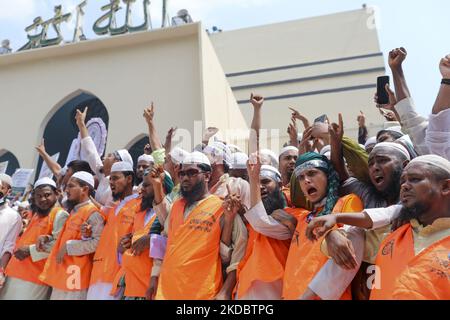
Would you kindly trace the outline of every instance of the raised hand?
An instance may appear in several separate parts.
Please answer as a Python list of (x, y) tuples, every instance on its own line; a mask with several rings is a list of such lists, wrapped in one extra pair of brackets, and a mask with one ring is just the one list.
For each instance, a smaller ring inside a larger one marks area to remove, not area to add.
[(208, 143), (210, 138), (214, 136), (219, 130), (218, 128), (214, 127), (207, 127), (203, 134), (202, 141), (202, 142), (206, 144)]
[(45, 154), (46, 154), (45, 141), (46, 140), (42, 139), (40, 145), (39, 145), (36, 147), (35, 148), (40, 155)]
[(145, 119), (148, 124), (153, 124), (154, 112), (154, 103), (152, 102), (151, 101), (151, 105), (145, 109), (144, 108), (144, 113), (143, 115)]
[(401, 68), (403, 62), (406, 58), (407, 54), (407, 52), (405, 48), (401, 47), (402, 48), (397, 48), (390, 51), (389, 54), (388, 59), (388, 63), (391, 69), (393, 70), (397, 70)]
[(258, 181), (258, 183), (260, 178), (261, 162), (260, 157), (258, 153), (252, 153), (254, 154), (250, 155), (249, 160), (247, 160), (247, 169), (250, 182), (251, 181)]
[(450, 53), (440, 60), (440, 62), (439, 67), (441, 74), (444, 79), (449, 79), (450, 77)]
[(165, 175), (165, 173), (162, 165), (154, 165), (149, 174), (150, 180), (150, 181), (155, 188), (156, 185), (160, 185), (163, 183)]
[(85, 107), (84, 111), (82, 112), (79, 110), (77, 110), (75, 117), (76, 123), (79, 128), (83, 126), (85, 126), (85, 122), (88, 109), (88, 107)]
[(227, 194), (222, 205), (224, 210), (224, 216), (227, 221), (234, 221), (234, 219), (239, 211), (241, 210), (242, 206), (240, 196), (235, 193), (232, 193), (231, 190), (230, 186), (228, 184), (226, 185), (228, 194)]
[(329, 142), (334, 143), (341, 143), (344, 133), (344, 127), (342, 115), (343, 114), (339, 113), (339, 124), (333, 123), (330, 125), (329, 126), (329, 130), (331, 141)]
[(291, 123), (289, 125), (287, 129), (287, 132), (290, 138), (290, 141), (291, 145), (298, 146), (298, 131), (296, 123), (296, 118), (292, 117), (291, 119)]
[[(170, 149), (171, 143), (177, 129), (177, 127), (171, 127), (168, 131), (165, 140), (165, 146), (164, 144), (165, 149)], [(167, 151), (170, 152), (170, 150)]]
[(313, 128), (311, 127), (309, 127), (305, 129), (303, 133), (302, 140), (300, 141), (299, 148), (304, 152), (308, 152), (312, 151), (312, 144), (311, 140), (312, 136), (312, 132)]
[(152, 151), (152, 149), (150, 145), (151, 144), (146, 144), (144, 148), (144, 154), (149, 155), (151, 155)]
[(391, 89), (389, 84), (386, 84), (385, 89), (388, 95), (389, 99), (389, 103), (387, 104), (379, 104), (378, 101), (378, 96), (376, 92), (374, 96), (374, 101), (376, 105), (377, 108), (382, 108), (387, 109), (393, 111), (395, 110), (395, 105), (397, 104), (397, 100), (395, 94)]
[(252, 93), (251, 92), (250, 101), (251, 103), (255, 109), (261, 109), (262, 106), (264, 102), (264, 97), (260, 95), (255, 95)]
[(388, 110), (382, 109), (384, 108), (379, 108), (379, 110), (382, 116), (388, 121), (398, 121), (398, 120), (394, 112), (395, 111)]

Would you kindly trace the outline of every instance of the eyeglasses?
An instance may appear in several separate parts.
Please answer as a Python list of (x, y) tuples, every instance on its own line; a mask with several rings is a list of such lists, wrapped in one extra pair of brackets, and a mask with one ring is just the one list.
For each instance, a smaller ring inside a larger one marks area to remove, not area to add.
[(184, 171), (180, 171), (178, 172), (178, 176), (180, 179), (186, 176), (189, 178), (195, 177), (196, 176), (201, 173), (205, 173), (205, 171), (201, 171), (193, 169), (191, 169)]

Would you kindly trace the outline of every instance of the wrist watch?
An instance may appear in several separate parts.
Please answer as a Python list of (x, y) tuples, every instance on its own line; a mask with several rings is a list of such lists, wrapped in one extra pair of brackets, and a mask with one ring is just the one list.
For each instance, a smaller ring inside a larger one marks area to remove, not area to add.
[(442, 78), (441, 84), (443, 84), (450, 85), (450, 78), (444, 78), (443, 80)]

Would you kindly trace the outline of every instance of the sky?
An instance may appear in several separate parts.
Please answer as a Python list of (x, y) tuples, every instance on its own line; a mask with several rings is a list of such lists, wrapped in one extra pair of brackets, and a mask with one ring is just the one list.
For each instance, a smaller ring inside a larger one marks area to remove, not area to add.
[[(391, 74), (387, 65), (387, 54), (391, 49), (402, 46), (407, 49), (408, 55), (404, 68), (410, 90), (420, 114), (427, 116), (430, 112), (439, 88), (441, 76), (438, 67), (440, 59), (450, 52), (450, 39), (448, 31), (450, 27), (450, 0), (411, 1), (401, 0), (374, 0), (365, 4), (375, 7), (380, 46), (384, 54), (387, 73)], [(316, 16), (351, 10), (360, 9), (365, 2), (353, 0), (317, 0), (313, 1), (297, 0), (168, 0), (168, 10), (170, 17), (175, 16), (177, 11), (184, 8), (188, 9), (194, 21), (202, 21), (206, 28), (218, 27), (225, 31)], [(59, 4), (63, 5), (63, 12), (72, 12), (81, 0), (0, 0), (0, 39), (10, 39), (12, 48), (16, 50), (27, 42), (25, 28), (32, 24), (34, 18), (41, 15), (44, 20), (53, 17), (53, 7)], [(92, 32), (92, 25), (102, 14), (100, 8), (110, 2), (107, 0), (88, 0), (85, 19), (85, 34), (90, 39), (98, 37)], [(150, 7), (153, 27), (160, 27), (162, 0), (152, 0)], [(142, 14), (142, 0), (137, 0), (133, 18), (133, 24), (141, 24)], [(75, 22), (75, 17), (61, 28), (66, 40), (71, 39)]]

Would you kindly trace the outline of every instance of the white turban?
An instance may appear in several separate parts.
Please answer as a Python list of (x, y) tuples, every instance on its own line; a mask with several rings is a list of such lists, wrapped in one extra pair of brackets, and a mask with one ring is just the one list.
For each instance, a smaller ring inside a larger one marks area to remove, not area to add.
[(93, 189), (95, 185), (94, 177), (90, 173), (83, 171), (78, 171), (71, 176), (71, 178), (75, 178), (84, 182), (91, 186)]
[(178, 147), (174, 147), (169, 153), (172, 160), (178, 164), (183, 162), (183, 159), (189, 155), (189, 152), (186, 151)]
[(195, 151), (191, 153), (183, 159), (182, 164), (204, 164), (210, 166), (211, 166), (211, 164), (207, 156), (201, 152)]
[(368, 138), (366, 142), (365, 143), (364, 148), (367, 149), (368, 147), (369, 146), (373, 144), (376, 144), (377, 142), (377, 137), (375, 136)]
[(261, 159), (261, 163), (263, 164), (272, 165), (272, 166), (277, 168), (279, 167), (279, 163), (277, 155), (272, 151), (268, 149), (261, 149), (259, 153)]
[(295, 151), (297, 155), (299, 151), (298, 148), (297, 148), (293, 146), (287, 146), (281, 149), (279, 157), (280, 157), (284, 154), (290, 151)]
[(281, 180), (281, 175), (277, 168), (274, 167), (269, 165), (263, 165), (261, 166), (260, 175), (262, 177), (267, 177), (277, 182), (280, 182)]
[(134, 164), (133, 161), (133, 160), (129, 152), (125, 149), (120, 149), (122, 150), (117, 150), (118, 155), (119, 154), (122, 161), (127, 162), (132, 165), (131, 166), (132, 168)]
[(408, 159), (406, 160), (411, 160), (410, 155), (406, 148), (402, 145), (398, 143), (392, 142), (382, 142), (377, 144), (376, 144), (372, 151), (372, 153), (376, 152), (376, 150), (383, 148), (387, 148), (393, 150), (395, 150), (403, 154)]
[(56, 183), (52, 179), (48, 177), (44, 177), (36, 181), (34, 185), (34, 189), (35, 189), (43, 185), (49, 185), (53, 187), (54, 188), (56, 188)]
[(237, 153), (233, 153), (231, 159), (231, 163), (230, 168), (233, 169), (246, 169), (247, 167), (247, 162), (249, 158), (248, 158), (247, 154), (240, 152), (235, 152)]
[(123, 161), (118, 161), (120, 162), (116, 162), (112, 165), (111, 172), (133, 172), (133, 168), (131, 164), (129, 162)]
[(11, 176), (8, 175), (3, 173), (1, 174), (0, 175), (0, 181), (5, 184), (9, 185), (9, 187), (12, 187), (12, 180)]
[(430, 155), (425, 155), (417, 157), (410, 161), (410, 162), (407, 167), (412, 164), (416, 163), (420, 163), (429, 165), (443, 170), (450, 174), (450, 161), (442, 157), (435, 155)]
[(218, 141), (215, 141), (205, 147), (203, 151), (204, 154), (208, 155), (211, 163), (220, 164), (224, 162), (229, 165), (230, 165), (231, 161), (231, 153), (230, 149), (227, 145), (222, 142)]
[(150, 155), (144, 154), (140, 156), (139, 157), (137, 161), (137, 162), (141, 162), (141, 161), (149, 163), (153, 163), (155, 162), (153, 157)]

